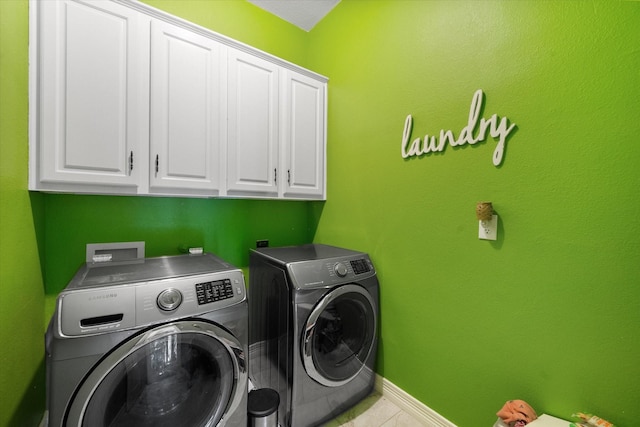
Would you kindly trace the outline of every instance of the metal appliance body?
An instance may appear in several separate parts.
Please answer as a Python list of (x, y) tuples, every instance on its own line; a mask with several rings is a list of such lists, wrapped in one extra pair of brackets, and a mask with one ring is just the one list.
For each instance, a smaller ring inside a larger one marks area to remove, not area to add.
[(151, 426), (156, 427), (183, 425), (198, 426), (247, 426), (248, 338), (248, 305), (242, 271), (213, 255), (206, 253), (198, 255), (180, 255), (101, 264), (86, 263), (57, 298), (55, 311), (46, 333), (47, 407), (49, 427)]
[(375, 380), (374, 368), (377, 348), (379, 301), (379, 285), (374, 266), (367, 254), (331, 246), (313, 244), (291, 247), (254, 249), (250, 254), (249, 310), (250, 314), (250, 378), (256, 387), (274, 389), (280, 394), (279, 419), (283, 426), (303, 427), (320, 425), (348, 409), (372, 392)]

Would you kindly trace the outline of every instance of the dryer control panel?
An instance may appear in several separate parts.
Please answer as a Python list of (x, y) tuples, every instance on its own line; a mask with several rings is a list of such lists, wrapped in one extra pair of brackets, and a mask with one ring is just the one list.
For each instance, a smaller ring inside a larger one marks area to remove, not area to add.
[(337, 258), (290, 263), (288, 267), (296, 288), (308, 288), (329, 286), (333, 286), (337, 284), (351, 282), (356, 282), (370, 277), (375, 276), (375, 270), (373, 265), (368, 256), (364, 255), (347, 258)]
[(358, 259), (350, 261), (353, 270), (356, 275), (362, 274), (371, 271), (370, 264), (364, 259)]

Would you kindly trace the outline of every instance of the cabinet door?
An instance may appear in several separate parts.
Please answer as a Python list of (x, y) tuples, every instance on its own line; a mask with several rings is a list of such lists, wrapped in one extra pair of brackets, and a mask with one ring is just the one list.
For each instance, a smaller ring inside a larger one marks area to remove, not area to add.
[(151, 159), (150, 178), (150, 192), (159, 192), (193, 192), (204, 195), (218, 195), (220, 179), (220, 104), (220, 58), (221, 46), (218, 42), (183, 28), (155, 19), (152, 23), (151, 42), (151, 92), (150, 155)]
[(121, 193), (135, 193), (139, 182), (140, 146), (147, 146), (148, 130), (148, 19), (136, 11), (109, 1), (68, 1), (38, 1), (40, 20), (38, 39), (38, 77), (37, 146), (36, 177), (32, 179), (32, 186), (47, 189), (81, 191), (90, 191), (94, 184), (100, 191), (113, 191)]
[(228, 62), (228, 132), (227, 195), (238, 194), (275, 197), (278, 193), (277, 188), (281, 173), (278, 169), (278, 66), (261, 58), (233, 49), (229, 49)]
[(286, 181), (283, 179), (284, 197), (326, 199), (325, 193), (326, 107), (326, 83), (316, 80), (295, 72), (288, 70), (284, 73), (281, 108), (283, 118), (281, 127), (283, 146), (283, 172), (286, 167)]

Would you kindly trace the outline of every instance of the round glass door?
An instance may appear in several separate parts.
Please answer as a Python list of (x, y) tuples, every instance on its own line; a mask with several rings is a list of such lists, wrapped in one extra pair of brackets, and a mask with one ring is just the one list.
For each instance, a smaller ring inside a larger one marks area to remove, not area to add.
[(360, 286), (352, 284), (339, 287), (328, 293), (313, 309), (306, 323), (303, 336), (302, 355), (305, 368), (310, 377), (322, 384), (328, 386), (340, 386), (352, 380), (365, 366), (366, 361), (374, 346), (376, 334), (376, 311), (374, 303), (368, 292)]
[(242, 353), (242, 348), (235, 338), (219, 327), (208, 323), (195, 321), (175, 323), (151, 330), (129, 341), (110, 354), (91, 372), (78, 391), (68, 413), (68, 425), (87, 427), (136, 427), (213, 426), (217, 425), (243, 388), (237, 385), (238, 370), (244, 368), (244, 361), (235, 360)]

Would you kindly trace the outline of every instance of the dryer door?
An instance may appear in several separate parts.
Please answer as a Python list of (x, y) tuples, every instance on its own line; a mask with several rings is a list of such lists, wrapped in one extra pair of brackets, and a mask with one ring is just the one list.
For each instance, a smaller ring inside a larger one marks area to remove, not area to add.
[(344, 385), (356, 377), (365, 366), (367, 360), (375, 345), (377, 318), (377, 311), (371, 296), (363, 287), (353, 284), (348, 284), (333, 289), (318, 302), (311, 312), (304, 329), (302, 340), (303, 363), (309, 376), (321, 384), (332, 387)]
[(180, 321), (153, 328), (127, 341), (106, 356), (89, 374), (80, 386), (69, 407), (65, 425), (82, 427), (130, 426), (134, 427), (216, 426), (225, 416), (237, 408), (247, 388), (247, 375), (244, 351), (239, 341), (225, 330), (211, 323), (200, 321)]

